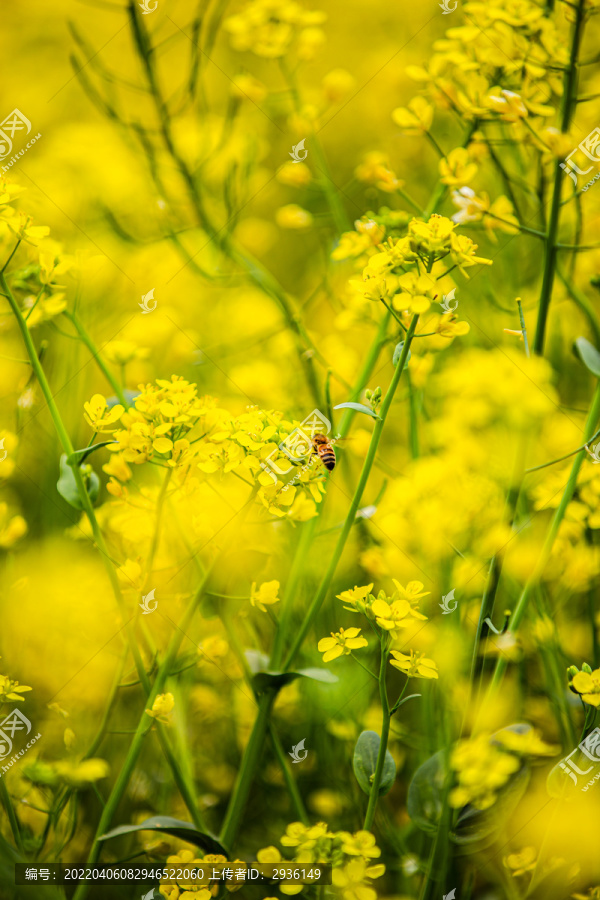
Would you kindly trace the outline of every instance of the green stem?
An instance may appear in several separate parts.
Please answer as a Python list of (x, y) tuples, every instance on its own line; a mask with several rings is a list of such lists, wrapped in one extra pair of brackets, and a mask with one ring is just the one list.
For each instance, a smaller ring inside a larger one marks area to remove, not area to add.
[(154, 562), (160, 539), (162, 513), (167, 494), (169, 483), (174, 469), (171, 467), (166, 471), (159, 493), (156, 506), (155, 525), (146, 564), (146, 587), (149, 587), (149, 582), (152, 573)]
[[(104, 563), (122, 619), (124, 623), (129, 645), (138, 673), (146, 692), (151, 688), (143, 662), (129, 623), (130, 618), (124, 604), (115, 568), (109, 555), (79, 466), (74, 464), (72, 470), (83, 509), (89, 520), (94, 539)], [(74, 449), (56, 404), (29, 330), (20, 308), (9, 286), (4, 273), (0, 273), (0, 283), (4, 289), (8, 300), (19, 327), (31, 364), (45, 399), (63, 450), (67, 457), (73, 454)]]
[(315, 617), (319, 611), (329, 589), (356, 516), (373, 464), (385, 423), (388, 414), (405, 365), (418, 321), (420, 315), (413, 315), (400, 358), (397, 364), (389, 387), (382, 404), (380, 414), (373, 431), (369, 447), (354, 495), (337, 543), (325, 574), (309, 608), (284, 665), (284, 671), (289, 669), (309, 630)]
[[(242, 762), (230, 800), (221, 832), (221, 839), (228, 848), (233, 844), (258, 763), (268, 728), (271, 710), (274, 700), (269, 694), (263, 694), (259, 701), (259, 711), (255, 720), (249, 741), (245, 749)], [(389, 311), (381, 318), (377, 333), (369, 350), (350, 396), (352, 400), (356, 399), (368, 381), (378, 358), (381, 348), (385, 342), (387, 330), (391, 316)], [(282, 619), (286, 627), (291, 611), (287, 611), (292, 599), (287, 599), (294, 596), (299, 577), (303, 569), (302, 563), (309, 546), (307, 542), (307, 547), (300, 543), (296, 553), (296, 560), (289, 577), (283, 606)], [(283, 641), (284, 633), (281, 621), (280, 623), (271, 660), (271, 668), (279, 670), (283, 654)], [(352, 420), (356, 414), (354, 410), (345, 409), (337, 429), (343, 437), (348, 433)]]
[(419, 456), (418, 414), (418, 399), (410, 377), (410, 373), (407, 369), (407, 381), (409, 396), (409, 437), (411, 457), (416, 460)]
[[(569, 478), (558, 507), (554, 515), (539, 558), (534, 570), (524, 587), (515, 610), (512, 616), (508, 635), (515, 635), (526, 611), (530, 596), (539, 583), (551, 555), (555, 540), (567, 508), (572, 499), (576, 488), (578, 475), (585, 456), (585, 449), (581, 449), (574, 459)], [(596, 387), (585, 428), (586, 443), (590, 441), (596, 429), (600, 413), (600, 382)], [(490, 696), (498, 689), (507, 666), (507, 657), (501, 654), (498, 658), (496, 667), (490, 687)]]
[(297, 595), (299, 583), (305, 571), (306, 556), (312, 543), (319, 518), (315, 516), (302, 526), (300, 536), (282, 600), (282, 610), (279, 625), (277, 630), (271, 655), (270, 667), (273, 671), (277, 671), (281, 665), (284, 651), (285, 641), (289, 632), (290, 624)]
[(21, 831), (19, 822), (8, 791), (5, 781), (0, 776), (0, 799), (7, 815), (16, 846), (20, 853), (24, 853)]
[(99, 368), (107, 380), (119, 401), (127, 410), (130, 405), (124, 394), (123, 389), (108, 368), (101, 357), (100, 352), (83, 326), (79, 318), (74, 312), (64, 311), (63, 315), (65, 315), (73, 325), (82, 341), (93, 357)]
[(269, 727), (269, 721), (272, 707), (276, 697), (274, 692), (270, 691), (261, 695), (259, 702), (259, 708), (249, 740), (244, 752), (231, 799), (225, 817), (220, 834), (220, 840), (226, 848), (232, 847), (247, 800), (253, 779), (254, 773), (260, 760), (265, 735)]
[[(556, 240), (559, 226), (563, 172), (558, 159), (555, 168), (553, 194), (545, 246), (543, 273), (537, 324), (533, 347), (535, 355), (543, 355), (545, 334), (555, 274), (557, 249)], [(578, 0), (572, 33), (569, 65), (565, 71), (562, 102), (561, 131), (566, 133), (569, 127), (574, 106), (574, 96), (577, 73), (577, 59), (583, 31), (586, 0)]]
[[(351, 224), (339, 196), (339, 190), (333, 182), (331, 178), (326, 158), (321, 144), (317, 134), (313, 133), (310, 137), (311, 152), (315, 159), (315, 164), (322, 174), (321, 185), (334, 220), (337, 231), (341, 233), (350, 230)], [(283, 56), (279, 61), (283, 74), (289, 86), (295, 111), (300, 115), (302, 108), (300, 96), (296, 81)]]
[(240, 249), (234, 244), (226, 227), (217, 228), (208, 216), (193, 173), (175, 145), (168, 112), (155, 69), (154, 50), (151, 45), (146, 30), (138, 15), (135, 0), (128, 0), (128, 10), (133, 37), (143, 63), (150, 93), (153, 99), (159, 121), (160, 133), (167, 149), (186, 186), (200, 226), (220, 250), (236, 265), (243, 269), (254, 283), (277, 303), (287, 324), (295, 335), (298, 355), (310, 390), (316, 403), (320, 402), (319, 390), (311, 360), (305, 356), (305, 351), (310, 344), (306, 339), (306, 332), (286, 293), (275, 277), (246, 251)]
[(387, 633), (381, 640), (381, 653), (379, 679), (379, 688), (382, 711), (382, 728), (375, 772), (373, 776), (367, 809), (364, 822), (363, 829), (369, 831), (371, 830), (375, 814), (386, 755), (389, 736), (391, 718), (386, 684), (387, 662), (389, 654)]
[[(144, 740), (155, 721), (144, 712), (141, 717), (132, 742), (116, 782), (108, 798), (98, 825), (93, 845), (86, 864), (93, 866), (99, 858), (102, 843), (99, 839), (109, 827), (132, 774), (143, 746)], [(182, 641), (189, 627), (212, 574), (220, 563), (225, 547), (224, 547), (206, 571), (197, 590), (185, 611), (181, 621), (176, 628), (170, 640), (164, 660), (159, 667), (154, 685), (147, 701), (148, 708), (152, 708), (155, 699), (163, 690), (178, 653)], [(84, 900), (89, 891), (89, 885), (80, 882), (73, 896), (73, 900)], [(254, 500), (256, 489), (254, 487), (245, 506), (246, 511)]]
[(575, 304), (580, 308), (587, 318), (594, 335), (596, 346), (600, 346), (600, 323), (592, 304), (583, 291), (562, 273), (561, 269), (557, 265), (557, 274), (570, 295)]
[(310, 821), (297, 785), (295, 780), (291, 771), (290, 765), (274, 725), (271, 722), (269, 729), (276, 756), (280, 765), (292, 803), (294, 807), (297, 818), (305, 825), (309, 825)]

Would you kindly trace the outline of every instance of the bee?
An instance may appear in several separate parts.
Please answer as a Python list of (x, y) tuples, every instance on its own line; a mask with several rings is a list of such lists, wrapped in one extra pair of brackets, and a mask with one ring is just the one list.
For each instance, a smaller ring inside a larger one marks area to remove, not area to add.
[(318, 456), (325, 467), (329, 472), (334, 470), (336, 463), (336, 457), (331, 443), (327, 437), (323, 434), (317, 432), (312, 438), (313, 453)]

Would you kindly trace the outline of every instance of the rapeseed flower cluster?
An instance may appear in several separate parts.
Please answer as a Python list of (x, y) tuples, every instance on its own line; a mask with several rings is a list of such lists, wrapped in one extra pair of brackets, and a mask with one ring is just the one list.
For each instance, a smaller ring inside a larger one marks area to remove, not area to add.
[[(372, 863), (381, 856), (381, 849), (377, 846), (375, 836), (365, 829), (354, 833), (343, 831), (331, 831), (324, 821), (311, 826), (299, 822), (293, 822), (287, 826), (286, 832), (280, 839), (281, 846), (294, 849), (293, 863), (303, 865), (329, 864), (333, 866), (332, 883), (346, 900), (375, 900), (377, 893), (371, 885), (372, 880), (379, 878), (385, 873), (385, 865)], [(262, 863), (288, 862), (274, 845), (258, 850), (257, 860)], [(287, 896), (302, 893), (303, 885), (282, 884), (279, 891)]]

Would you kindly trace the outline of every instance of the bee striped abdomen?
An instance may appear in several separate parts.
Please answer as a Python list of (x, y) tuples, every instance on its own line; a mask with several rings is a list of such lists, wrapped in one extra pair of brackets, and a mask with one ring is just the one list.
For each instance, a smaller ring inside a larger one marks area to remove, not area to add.
[(318, 450), (318, 454), (325, 467), (330, 471), (332, 471), (336, 464), (336, 459), (334, 451), (330, 448), (324, 447), (320, 447)]
[(319, 458), (328, 471), (332, 471), (336, 464), (336, 457), (332, 445), (325, 435), (321, 434), (315, 434), (312, 439), (313, 451)]

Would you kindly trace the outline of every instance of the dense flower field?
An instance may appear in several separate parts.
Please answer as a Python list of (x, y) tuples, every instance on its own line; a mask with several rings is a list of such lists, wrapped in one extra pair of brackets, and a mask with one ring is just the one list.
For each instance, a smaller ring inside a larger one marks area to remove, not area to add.
[(598, 0), (448, 0), (416, 5), (328, 0), (29, 0), (3, 9), (4, 104), (0, 114), (0, 899), (148, 898), (274, 900), (600, 900), (600, 240), (600, 65)]

